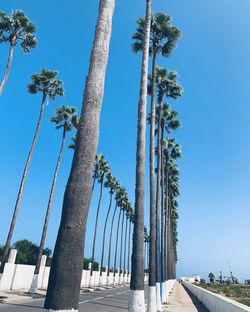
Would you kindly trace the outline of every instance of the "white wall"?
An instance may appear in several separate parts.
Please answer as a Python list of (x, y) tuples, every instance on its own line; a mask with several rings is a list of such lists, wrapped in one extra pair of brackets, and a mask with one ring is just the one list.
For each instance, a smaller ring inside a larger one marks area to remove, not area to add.
[[(22, 265), (10, 263), (6, 263), (3, 274), (0, 277), (0, 290), (29, 290), (31, 285), (34, 273), (35, 266), (29, 265)], [(108, 280), (107, 278), (107, 272), (102, 272), (102, 278), (100, 281), (100, 272), (96, 271), (93, 271), (93, 286), (99, 286), (114, 285), (113, 273), (111, 271)], [(42, 266), (40, 268), (38, 279), (38, 289), (47, 289), (48, 284), (50, 269), (51, 268)], [(89, 287), (90, 274), (90, 270), (83, 270), (82, 273), (81, 288)], [(125, 275), (125, 278), (120, 279), (120, 283), (130, 282), (130, 276)], [(119, 275), (120, 274), (116, 273), (115, 280), (115, 285), (119, 284)]]
[(250, 311), (250, 307), (248, 307), (233, 300), (227, 298), (223, 296), (213, 293), (195, 285), (188, 283), (184, 283), (185, 287), (190, 290), (191, 293), (196, 296), (209, 311), (210, 312), (237, 312)]

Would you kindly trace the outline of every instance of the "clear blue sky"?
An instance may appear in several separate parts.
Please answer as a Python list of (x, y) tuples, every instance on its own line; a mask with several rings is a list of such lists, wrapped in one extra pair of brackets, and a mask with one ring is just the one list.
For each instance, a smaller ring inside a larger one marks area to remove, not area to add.
[[(227, 261), (231, 261), (233, 273), (240, 278), (250, 278), (249, 260), (250, 256), (249, 239), (250, 202), (249, 197), (250, 167), (249, 163), (250, 155), (250, 97), (249, 93), (250, 81), (249, 75), (250, 69), (250, 2), (246, 0), (210, 0), (168, 1), (154, 0), (154, 11), (168, 12), (173, 18), (173, 23), (183, 31), (183, 36), (171, 58), (159, 60), (159, 65), (177, 70), (185, 90), (183, 98), (172, 105), (179, 111), (183, 126), (176, 136), (183, 149), (183, 158), (181, 162), (181, 185), (179, 233), (179, 256), (182, 260), (182, 274), (188, 275), (196, 273), (206, 277), (211, 270), (217, 275), (221, 268), (226, 276), (229, 270)], [(38, 114), (41, 96), (28, 94), (26, 90), (30, 75), (43, 67), (60, 70), (59, 77), (64, 81), (66, 94), (64, 99), (59, 99), (46, 107), (41, 133), (31, 166), (15, 231), (13, 242), (19, 239), (26, 238), (38, 243), (40, 236), (54, 168), (60, 143), (60, 134), (48, 121), (56, 107), (62, 104), (73, 105), (80, 109), (84, 82), (87, 70), (97, 11), (98, 1), (62, 1), (3, 0), (0, 9), (9, 13), (14, 9), (23, 9), (37, 26), (38, 47), (28, 55), (24, 55), (18, 46), (15, 50), (13, 64), (8, 82), (0, 101), (3, 115), (0, 125), (2, 148), (0, 155), (0, 205), (1, 209), (0, 228), (0, 243), (5, 241), (25, 160), (32, 138)], [(110, 160), (112, 172), (127, 189), (133, 203), (134, 196), (136, 124), (140, 66), (141, 56), (131, 53), (131, 35), (136, 26), (136, 18), (144, 15), (144, 1), (117, 1), (102, 114), (99, 150)], [(60, 218), (62, 199), (72, 157), (72, 151), (66, 149), (60, 170), (46, 246), (53, 248)], [(86, 242), (86, 255), (90, 255), (96, 199), (95, 194), (90, 211)], [(2, 77), (7, 58), (7, 47), (0, 45), (0, 72)], [(145, 206), (148, 210), (148, 178)], [(106, 210), (107, 197), (103, 198), (103, 209)], [(98, 245), (97, 259), (101, 253)], [(148, 212), (146, 212), (146, 223), (148, 223)], [(104, 218), (103, 212), (100, 225)]]

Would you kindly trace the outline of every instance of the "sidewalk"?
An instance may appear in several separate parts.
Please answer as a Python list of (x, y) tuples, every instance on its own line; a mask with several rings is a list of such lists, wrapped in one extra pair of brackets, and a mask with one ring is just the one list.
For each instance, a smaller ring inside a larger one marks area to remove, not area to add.
[(45, 291), (40, 290), (38, 294), (30, 294), (24, 291), (0, 291), (0, 303), (9, 303), (14, 302), (20, 300), (26, 300), (26, 301), (30, 299), (44, 298), (45, 294)]
[(169, 304), (164, 307), (164, 311), (167, 312), (208, 312), (208, 310), (191, 294), (187, 293), (187, 292), (183, 287), (183, 286), (178, 283), (176, 283), (174, 287), (172, 292), (169, 297)]

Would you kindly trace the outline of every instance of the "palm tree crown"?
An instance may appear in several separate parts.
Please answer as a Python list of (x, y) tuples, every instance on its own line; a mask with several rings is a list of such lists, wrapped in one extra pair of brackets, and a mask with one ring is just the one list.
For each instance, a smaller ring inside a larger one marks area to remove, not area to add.
[(50, 119), (50, 121), (56, 124), (56, 129), (58, 129), (63, 128), (65, 132), (68, 132), (75, 128), (76, 129), (77, 129), (79, 122), (79, 118), (76, 113), (76, 108), (72, 106), (72, 107), (64, 105), (63, 105), (59, 108), (55, 109), (54, 114), (56, 115)]
[(31, 49), (36, 47), (37, 43), (34, 33), (36, 29), (34, 25), (25, 14), (23, 11), (15, 10), (9, 17), (5, 12), (0, 12), (0, 43), (5, 43), (9, 42), (14, 47), (19, 41), (24, 52), (25, 53), (29, 53)]
[[(171, 25), (171, 17), (164, 13), (156, 13), (152, 15), (151, 25), (150, 44), (149, 52), (151, 56), (154, 49), (157, 54), (161, 54), (162, 56), (167, 57), (171, 54), (176, 45), (177, 40), (181, 37), (181, 31), (177, 28)], [(143, 46), (143, 42), (145, 27), (145, 20), (142, 18), (138, 18), (137, 23), (138, 26), (136, 31), (132, 37), (135, 41), (132, 46), (133, 51), (136, 53), (142, 50)]]
[[(177, 80), (178, 74), (174, 71), (168, 71), (166, 68), (158, 67), (156, 69), (156, 85), (158, 96), (158, 102), (159, 104), (162, 100), (164, 96), (169, 97), (176, 99), (181, 96), (183, 92), (183, 88), (182, 87)], [(147, 79), (149, 79), (148, 90), (149, 95), (151, 95), (152, 85), (152, 78), (150, 74)]]
[(31, 77), (32, 82), (28, 86), (28, 90), (31, 94), (35, 94), (39, 92), (42, 92), (44, 96), (48, 96), (51, 100), (54, 100), (57, 95), (62, 96), (64, 95), (63, 82), (60, 80), (56, 79), (57, 74), (58, 76), (58, 71), (49, 70), (44, 68), (42, 68), (40, 72), (41, 73), (33, 74)]

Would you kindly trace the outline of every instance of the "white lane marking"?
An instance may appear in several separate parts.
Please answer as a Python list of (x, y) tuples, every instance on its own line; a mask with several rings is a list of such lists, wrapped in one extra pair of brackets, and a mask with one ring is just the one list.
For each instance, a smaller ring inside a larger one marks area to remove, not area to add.
[(97, 298), (91, 299), (80, 302), (78, 303), (81, 304), (93, 301), (99, 300), (105, 298), (103, 297), (99, 297)]
[(92, 301), (94, 301), (99, 300), (105, 298), (103, 297), (100, 297), (92, 299)]
[(86, 303), (92, 300), (86, 300), (78, 303), (81, 304)]
[(82, 304), (98, 300), (106, 298), (116, 296), (114, 295), (119, 295), (124, 294), (130, 292), (128, 291), (123, 291), (125, 292), (121, 292), (113, 294), (108, 295), (104, 297), (99, 297), (83, 301), (79, 302), (79, 304)]

